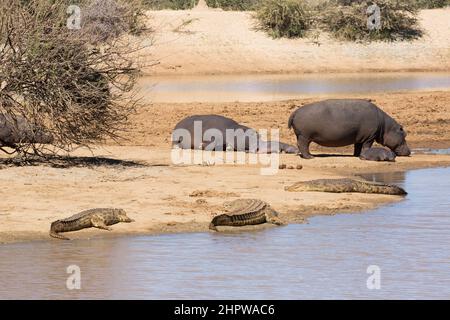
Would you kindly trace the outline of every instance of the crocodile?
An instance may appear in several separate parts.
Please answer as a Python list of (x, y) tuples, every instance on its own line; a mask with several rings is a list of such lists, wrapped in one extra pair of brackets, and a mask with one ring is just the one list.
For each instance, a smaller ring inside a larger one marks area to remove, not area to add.
[(65, 232), (77, 231), (79, 230), (93, 227), (110, 231), (113, 230), (108, 226), (123, 222), (129, 223), (135, 221), (128, 217), (123, 209), (109, 208), (96, 208), (92, 209), (86, 210), (67, 218), (55, 221), (51, 223), (50, 232), (50, 236), (56, 238), (66, 240), (70, 240), (70, 239), (58, 233)]
[(293, 185), (285, 187), (285, 190), (293, 192), (298, 191), (316, 191), (321, 192), (344, 193), (369, 193), (378, 194), (399, 195), (403, 196), (408, 193), (402, 188), (395, 185), (391, 185), (365, 181), (344, 178), (342, 179), (320, 179), (308, 181), (303, 181), (295, 183)]
[(282, 221), (278, 217), (278, 213), (270, 207), (270, 205), (263, 201), (256, 199), (238, 199), (233, 201), (224, 203), (224, 207), (227, 213), (218, 215), (213, 218), (209, 226), (210, 229), (217, 231), (217, 226), (239, 226), (254, 225), (266, 223), (271, 223), (277, 225), (283, 225)]

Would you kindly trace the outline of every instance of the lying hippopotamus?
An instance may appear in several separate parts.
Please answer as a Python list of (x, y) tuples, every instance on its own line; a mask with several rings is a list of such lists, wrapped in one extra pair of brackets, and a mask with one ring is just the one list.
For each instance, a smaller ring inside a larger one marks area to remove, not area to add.
[(8, 115), (0, 114), (0, 148), (5, 146), (8, 147), (15, 148), (17, 143), (42, 143), (44, 144), (53, 142), (53, 135), (46, 133), (42, 130), (36, 128), (31, 124), (22, 116)]
[(302, 157), (306, 159), (314, 158), (309, 151), (309, 146), (311, 142), (328, 147), (339, 147), (354, 144), (354, 156), (360, 156), (361, 151), (369, 149), (375, 141), (384, 146), (394, 151), (397, 156), (409, 156), (411, 152), (405, 140), (406, 134), (401, 125), (375, 105), (367, 100), (351, 99), (332, 99), (306, 105), (294, 111), (291, 115), (288, 122), (288, 127), (293, 128), (297, 138), (298, 147)]
[(396, 157), (396, 154), (392, 151), (388, 149), (384, 148), (374, 147), (370, 148), (362, 151), (359, 157), (361, 160), (378, 161), (387, 161), (394, 162)]
[(197, 149), (223, 151), (225, 150), (232, 151), (244, 151), (256, 153), (275, 153), (279, 152), (292, 153), (298, 153), (298, 149), (294, 146), (276, 141), (264, 141), (255, 130), (246, 126), (240, 124), (232, 119), (218, 115), (195, 115), (182, 119), (175, 127), (172, 136), (172, 145), (177, 146), (183, 149)]

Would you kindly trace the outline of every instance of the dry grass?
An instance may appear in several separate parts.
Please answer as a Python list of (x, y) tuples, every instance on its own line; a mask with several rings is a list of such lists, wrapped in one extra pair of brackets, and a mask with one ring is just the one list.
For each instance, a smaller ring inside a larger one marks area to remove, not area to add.
[(174, 10), (183, 10), (190, 9), (196, 6), (198, 0), (143, 0), (143, 3), (146, 8), (153, 10), (171, 9)]
[(288, 38), (303, 37), (310, 28), (312, 23), (312, 14), (309, 6), (305, 2), (297, 0), (265, 0), (262, 4), (257, 7), (256, 14), (256, 18), (261, 29), (266, 31), (269, 35), (275, 38), (286, 37)]

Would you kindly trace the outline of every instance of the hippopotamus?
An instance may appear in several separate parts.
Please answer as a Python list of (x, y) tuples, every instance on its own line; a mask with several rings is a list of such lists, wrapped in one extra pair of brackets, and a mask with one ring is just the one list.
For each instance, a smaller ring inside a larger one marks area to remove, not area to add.
[(21, 143), (40, 143), (45, 144), (52, 143), (54, 139), (52, 135), (43, 131), (43, 130), (36, 128), (31, 124), (22, 116), (0, 114), (0, 148), (5, 146), (7, 147), (16, 148), (16, 144)]
[(172, 145), (185, 149), (198, 149), (222, 151), (226, 150), (231, 151), (245, 151), (255, 153), (275, 153), (279, 152), (292, 153), (298, 153), (298, 149), (294, 146), (288, 144), (275, 141), (264, 141), (255, 130), (246, 126), (240, 124), (234, 120), (223, 116), (211, 114), (212, 115), (195, 115), (184, 118), (175, 126), (172, 136)]
[(363, 160), (376, 161), (387, 161), (394, 162), (396, 157), (396, 154), (392, 151), (388, 149), (384, 148), (376, 147), (372, 147), (370, 148), (362, 151), (359, 157)]
[(291, 115), (288, 121), (288, 127), (293, 129), (297, 138), (297, 142), (301, 158), (309, 159), (313, 158), (309, 151), (309, 146), (311, 142), (328, 147), (340, 147), (354, 144), (354, 156), (360, 156), (361, 152), (370, 148), (375, 141), (382, 145), (387, 147), (393, 151), (397, 156), (409, 156), (411, 153), (406, 141), (406, 132), (400, 124), (370, 101), (361, 99), (331, 99), (327, 100), (308, 104), (295, 110)]

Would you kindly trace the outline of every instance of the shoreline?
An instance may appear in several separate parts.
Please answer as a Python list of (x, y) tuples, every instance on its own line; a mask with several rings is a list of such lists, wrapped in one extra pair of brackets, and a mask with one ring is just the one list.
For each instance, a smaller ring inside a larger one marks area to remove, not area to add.
[(222, 77), (245, 76), (306, 76), (310, 75), (319, 77), (323, 75), (325, 76), (329, 75), (338, 76), (365, 74), (378, 74), (382, 75), (389, 74), (422, 74), (427, 73), (446, 74), (450, 73), (450, 66), (440, 66), (425, 68), (411, 68), (407, 67), (403, 68), (377, 68), (373, 69), (369, 68), (362, 68), (358, 69), (348, 68), (341, 68), (331, 69), (327, 68), (319, 69), (303, 69), (281, 70), (235, 70), (227, 72), (226, 70), (220, 70), (219, 72), (204, 70), (202, 70), (190, 73), (176, 72), (167, 72), (161, 71), (155, 72), (149, 71), (144, 68), (140, 75), (141, 78), (149, 77), (160, 78), (181, 78)]
[[(267, 201), (279, 214), (286, 224), (305, 223), (310, 217), (346, 213), (359, 213), (399, 201), (404, 201), (404, 197), (385, 195), (349, 193), (336, 194), (317, 192), (285, 192), (282, 185), (288, 185), (296, 181), (320, 178), (333, 178), (348, 177), (359, 178), (359, 174), (382, 172), (396, 172), (428, 168), (450, 166), (450, 155), (428, 155), (418, 154), (408, 158), (398, 158), (397, 164), (361, 162), (358, 158), (337, 156), (300, 161), (296, 155), (281, 155), (282, 163), (302, 163), (303, 170), (281, 170), (274, 176), (259, 176), (257, 167), (249, 165), (224, 165), (215, 167), (194, 165), (181, 167), (174, 165), (161, 166), (161, 160), (168, 151), (158, 150), (158, 155), (154, 160), (157, 166), (153, 166), (151, 162), (145, 161), (148, 167), (138, 168), (85, 168), (63, 169), (49, 168), (44, 166), (2, 169), (3, 174), (8, 171), (27, 170), (35, 173), (37, 179), (42, 179), (46, 176), (56, 176), (60, 170), (76, 171), (64, 174), (70, 180), (80, 176), (87, 177), (96, 173), (97, 177), (89, 177), (88, 180), (108, 177), (115, 177), (108, 190), (116, 194), (109, 194), (110, 207), (123, 207), (136, 222), (129, 224), (118, 224), (113, 226), (113, 231), (109, 232), (93, 228), (65, 234), (72, 239), (93, 239), (115, 237), (171, 234), (176, 233), (209, 232), (208, 225), (213, 216), (222, 212), (221, 204), (228, 200), (253, 197)], [(12, 222), (0, 216), (0, 244), (40, 241), (62, 241), (48, 237), (48, 230), (51, 222), (91, 207), (87, 203), (99, 203), (91, 200), (92, 192), (81, 189), (69, 181), (66, 189), (76, 188), (79, 193), (72, 201), (61, 196), (58, 204), (48, 205), (49, 200), (41, 199), (31, 191), (26, 210), (16, 214)], [(178, 186), (184, 184), (175, 198), (170, 188), (163, 186), (158, 187), (160, 194), (143, 201), (139, 194), (148, 194), (144, 189), (147, 184), (160, 179), (148, 179), (144, 176), (161, 170), (165, 172), (159, 177), (170, 176), (166, 184)], [(128, 154), (127, 159), (141, 161), (148, 158), (148, 154), (143, 154), (141, 147), (127, 148), (106, 146), (95, 151), (96, 155), (106, 155), (104, 148), (115, 154)], [(196, 182), (208, 175), (217, 176), (208, 172), (212, 169), (220, 171), (225, 166), (231, 179), (219, 179), (209, 178), (209, 187), (200, 187)], [(243, 232), (274, 227), (273, 225), (266, 224), (255, 226), (248, 226), (237, 229), (225, 228), (224, 232)], [(222, 190), (223, 182), (230, 182), (239, 175), (243, 180), (233, 184), (241, 187), (232, 186)], [(103, 195), (98, 195), (104, 187), (100, 181), (98, 186), (91, 185), (96, 198), (103, 199)], [(193, 197), (188, 194), (194, 190), (212, 191), (210, 195), (206, 194), (199, 197)], [(72, 208), (63, 213), (58, 209), (66, 206)], [(140, 189), (140, 192), (130, 193), (130, 188)], [(270, 180), (260, 187), (262, 179)], [(247, 187), (242, 185), (242, 181), (247, 181)], [(119, 193), (123, 199), (116, 199)], [(89, 153), (85, 150), (81, 154), (86, 155)], [(62, 190), (64, 194), (72, 190)], [(131, 178), (128, 171), (133, 171)], [(16, 223), (21, 220), (21, 227)]]
[[(233, 103), (285, 103), (318, 99), (354, 97), (364, 99), (387, 95), (398, 96), (407, 96), (415, 94), (434, 94), (438, 96), (449, 91), (446, 86), (450, 86), (450, 72), (434, 73), (399, 73), (387, 72), (378, 74), (362, 73), (340, 73), (335, 75), (327, 74), (290, 75), (286, 74), (263, 75), (247, 74), (241, 76), (231, 75), (220, 75), (198, 76), (182, 75), (158, 76), (152, 77), (144, 76), (139, 78), (137, 84), (137, 94), (141, 96), (142, 103), (156, 105), (179, 105), (196, 103), (200, 104)], [(325, 89), (313, 91), (286, 89), (295, 85), (307, 87), (314, 86), (321, 87)], [(391, 84), (382, 88), (370, 89), (369, 85), (370, 81), (385, 81)], [(421, 88), (414, 80), (426, 77)], [(242, 85), (245, 89), (241, 90), (233, 89), (232, 85)], [(440, 80), (444, 81), (436, 87), (433, 82)], [(398, 87), (398, 81), (405, 81), (402, 88)]]

